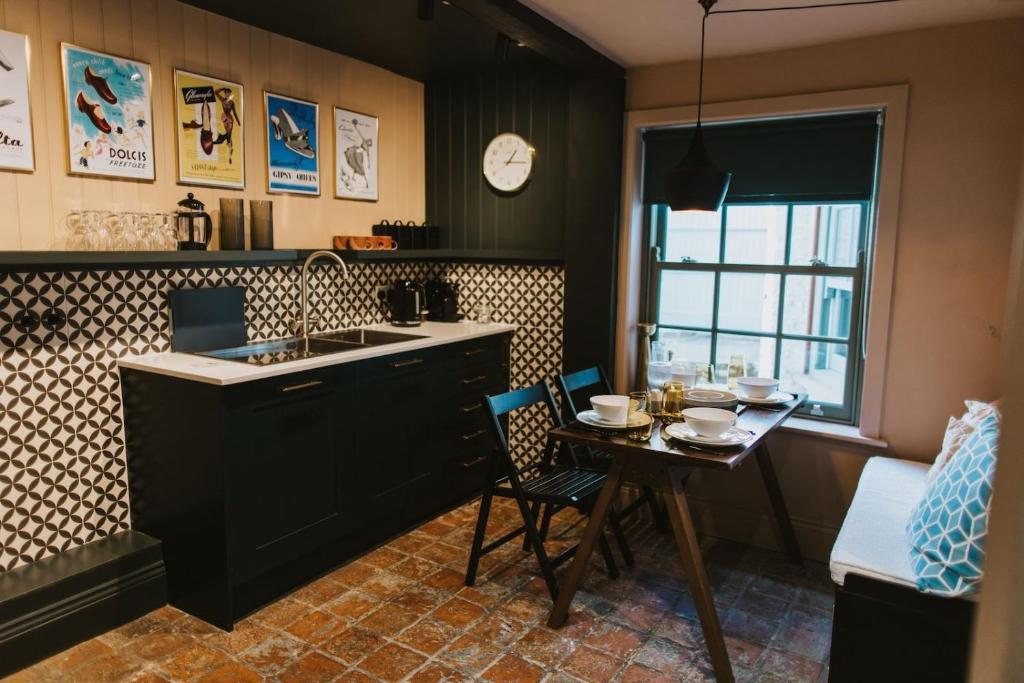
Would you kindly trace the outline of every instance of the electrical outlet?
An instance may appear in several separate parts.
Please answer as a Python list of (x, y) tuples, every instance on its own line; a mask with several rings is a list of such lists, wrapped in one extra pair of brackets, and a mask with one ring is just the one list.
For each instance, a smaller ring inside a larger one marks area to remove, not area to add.
[(387, 292), (389, 288), (387, 285), (378, 285), (376, 292), (377, 298), (382, 301), (386, 299), (387, 295)]

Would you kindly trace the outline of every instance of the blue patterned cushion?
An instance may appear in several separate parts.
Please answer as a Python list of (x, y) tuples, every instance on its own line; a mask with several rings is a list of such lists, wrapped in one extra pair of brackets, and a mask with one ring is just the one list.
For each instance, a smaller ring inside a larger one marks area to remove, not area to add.
[(908, 522), (907, 530), (910, 560), (919, 591), (947, 596), (958, 596), (975, 591), (981, 579), (998, 436), (998, 420), (994, 417), (985, 418), (934, 480), (930, 483)]

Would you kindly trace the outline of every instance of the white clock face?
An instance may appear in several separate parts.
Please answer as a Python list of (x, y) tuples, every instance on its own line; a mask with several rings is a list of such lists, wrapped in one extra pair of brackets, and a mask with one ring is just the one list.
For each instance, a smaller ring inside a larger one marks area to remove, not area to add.
[(493, 188), (501, 192), (515, 192), (525, 186), (532, 174), (535, 151), (527, 141), (518, 135), (510, 133), (498, 134), (488, 145), (483, 155), (483, 172), (486, 179)]

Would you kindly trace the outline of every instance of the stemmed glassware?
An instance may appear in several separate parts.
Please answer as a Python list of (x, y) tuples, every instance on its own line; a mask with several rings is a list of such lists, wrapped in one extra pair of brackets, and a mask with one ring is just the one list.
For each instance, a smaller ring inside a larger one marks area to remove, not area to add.
[(175, 217), (173, 213), (117, 212), (92, 210), (70, 211), (63, 220), (64, 237), (63, 242), (65, 248), (72, 251), (172, 251), (177, 249), (178, 243), (175, 228)]

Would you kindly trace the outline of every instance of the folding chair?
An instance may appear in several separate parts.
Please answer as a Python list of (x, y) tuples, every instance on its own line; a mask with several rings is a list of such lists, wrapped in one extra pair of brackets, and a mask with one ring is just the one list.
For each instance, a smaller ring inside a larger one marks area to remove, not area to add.
[[(576, 554), (577, 545), (567, 549), (554, 557), (549, 557), (544, 546), (552, 515), (560, 509), (571, 507), (586, 515), (594, 504), (606, 478), (604, 473), (579, 467), (572, 452), (567, 456), (572, 466), (553, 464), (554, 444), (549, 441), (541, 456), (518, 467), (512, 458), (503, 422), (512, 411), (544, 403), (552, 427), (561, 425), (553, 396), (546, 383), (542, 383), (503, 394), (483, 398), (497, 444), (489, 459), (487, 483), (481, 501), (465, 582), (468, 587), (474, 585), (480, 558), (525, 532), (527, 549), (532, 546), (553, 601), (557, 598), (558, 586), (553, 570)], [(522, 526), (485, 545), (484, 539), (492, 501), (495, 496), (515, 499), (524, 522)], [(628, 565), (633, 565), (633, 558), (619, 524), (618, 516), (613, 509), (608, 524)], [(597, 542), (610, 576), (617, 579), (618, 569), (603, 533)], [(539, 529), (537, 525), (537, 512), (544, 505), (544, 521)]]
[[(614, 393), (606, 374), (600, 364), (595, 366), (569, 374), (563, 374), (556, 377), (556, 382), (562, 401), (562, 422), (567, 423), (577, 419), (576, 399), (588, 400), (591, 396)], [(667, 527), (666, 513), (657, 502), (657, 497), (649, 487), (644, 486), (640, 496), (621, 511), (620, 517), (625, 518), (638, 510), (645, 504), (649, 505), (656, 527), (664, 531)], [(612, 461), (612, 456), (607, 453), (586, 449), (585, 466), (601, 471), (607, 471)]]

